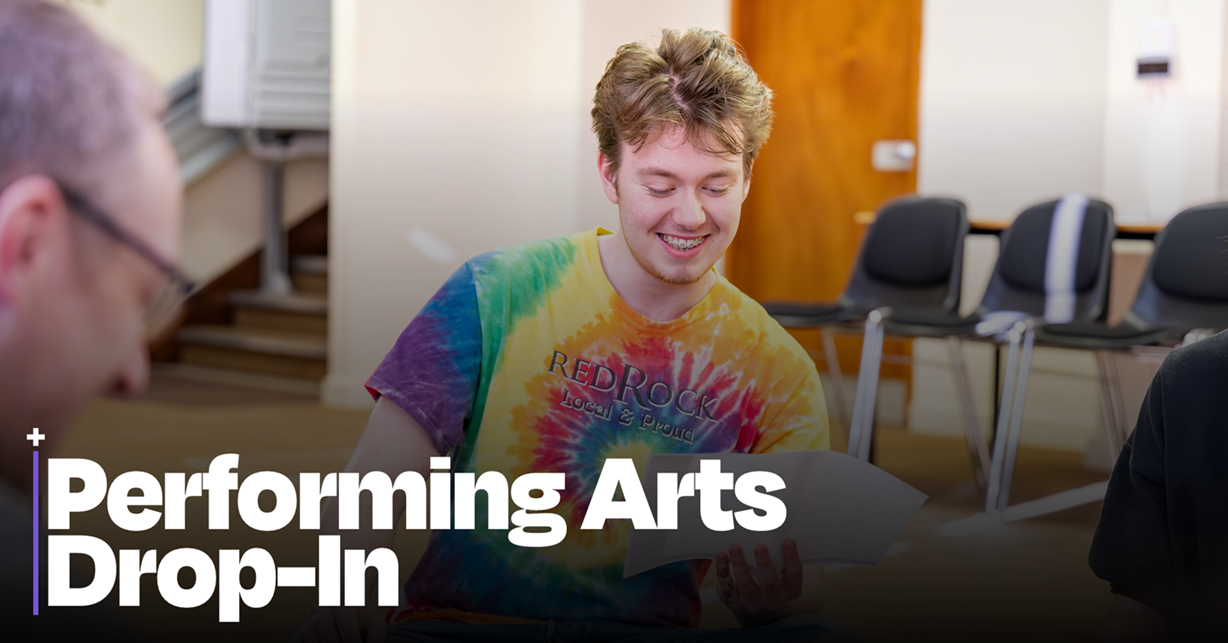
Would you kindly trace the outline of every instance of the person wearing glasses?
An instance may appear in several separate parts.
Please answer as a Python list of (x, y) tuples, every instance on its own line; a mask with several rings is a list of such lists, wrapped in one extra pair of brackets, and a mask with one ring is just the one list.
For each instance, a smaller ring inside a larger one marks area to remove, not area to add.
[[(46, 441), (34, 444), (42, 452), (54, 451), (71, 419), (92, 396), (103, 393), (133, 394), (148, 384), (147, 334), (186, 292), (188, 283), (173, 266), (180, 252), (182, 193), (175, 156), (161, 125), (162, 97), (153, 83), (64, 7), (39, 0), (0, 0), (0, 433), (4, 441), (0, 454), (0, 567), (7, 609), (31, 605), (32, 461), (28, 436), (36, 427)], [(58, 627), (74, 627), (69, 619), (51, 617), (37, 620), (42, 639), (57, 639)]]

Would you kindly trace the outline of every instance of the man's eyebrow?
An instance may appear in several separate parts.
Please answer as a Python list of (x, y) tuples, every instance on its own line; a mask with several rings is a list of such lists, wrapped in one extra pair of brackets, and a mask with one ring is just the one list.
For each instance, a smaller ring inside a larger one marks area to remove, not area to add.
[(642, 176), (659, 176), (669, 178), (678, 178), (676, 174), (666, 169), (653, 166), (648, 166), (637, 171), (637, 175)]
[[(658, 176), (675, 179), (679, 178), (675, 173), (663, 168), (651, 166), (638, 170), (636, 174), (640, 176)], [(735, 172), (730, 169), (723, 169), (712, 172), (705, 177), (705, 179), (722, 178), (734, 178)]]

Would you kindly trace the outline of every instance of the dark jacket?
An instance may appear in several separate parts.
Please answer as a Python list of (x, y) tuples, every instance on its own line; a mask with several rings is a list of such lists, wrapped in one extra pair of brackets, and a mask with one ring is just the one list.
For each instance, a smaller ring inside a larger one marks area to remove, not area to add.
[(1228, 333), (1222, 333), (1170, 354), (1155, 377), (1142, 406), (1136, 426), (1115, 465), (1089, 557), (1093, 572), (1112, 583), (1113, 591), (1127, 595), (1158, 610), (1174, 638), (1203, 638), (1210, 634), (1228, 641)]

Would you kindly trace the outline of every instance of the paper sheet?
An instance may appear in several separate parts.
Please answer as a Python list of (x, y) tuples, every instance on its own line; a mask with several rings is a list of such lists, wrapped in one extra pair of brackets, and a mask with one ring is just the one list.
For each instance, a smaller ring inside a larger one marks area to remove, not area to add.
[[(717, 553), (738, 542), (749, 555), (756, 543), (764, 543), (777, 559), (784, 539), (794, 539), (804, 563), (843, 563), (877, 566), (927, 496), (877, 467), (846, 454), (828, 451), (808, 451), (771, 454), (684, 454), (652, 455), (641, 477), (648, 500), (656, 504), (658, 472), (699, 472), (700, 460), (720, 459), (722, 471), (738, 476), (749, 471), (771, 471), (782, 477), (787, 488), (772, 494), (784, 501), (788, 512), (783, 526), (769, 532), (754, 532), (736, 525), (732, 531), (719, 532), (708, 529), (701, 520), (698, 496), (678, 500), (678, 530), (632, 530), (624, 565), (624, 578), (672, 562), (694, 559), (714, 559)], [(733, 490), (722, 493), (722, 508), (737, 511), (748, 508), (736, 500)]]

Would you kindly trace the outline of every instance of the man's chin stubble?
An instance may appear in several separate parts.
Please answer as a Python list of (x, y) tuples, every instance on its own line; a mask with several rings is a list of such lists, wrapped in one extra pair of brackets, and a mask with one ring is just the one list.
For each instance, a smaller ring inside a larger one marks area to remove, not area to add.
[(650, 275), (660, 281), (671, 285), (680, 286), (688, 286), (698, 281), (704, 277), (711, 268), (711, 266), (697, 273), (693, 277), (685, 278), (679, 278), (666, 276), (660, 272), (649, 262), (645, 261), (627, 239), (625, 234), (624, 239), (630, 252), (640, 266)]

